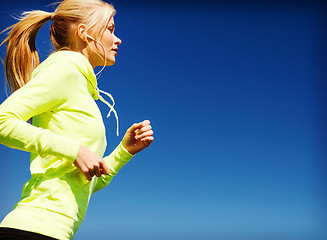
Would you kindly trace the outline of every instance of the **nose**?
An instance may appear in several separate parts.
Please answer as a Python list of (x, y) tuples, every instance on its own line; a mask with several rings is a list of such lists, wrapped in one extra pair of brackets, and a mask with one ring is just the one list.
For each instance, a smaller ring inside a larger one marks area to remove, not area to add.
[(117, 46), (121, 44), (121, 42), (122, 42), (120, 38), (118, 38), (115, 34), (114, 37), (114, 42), (116, 46), (117, 44)]

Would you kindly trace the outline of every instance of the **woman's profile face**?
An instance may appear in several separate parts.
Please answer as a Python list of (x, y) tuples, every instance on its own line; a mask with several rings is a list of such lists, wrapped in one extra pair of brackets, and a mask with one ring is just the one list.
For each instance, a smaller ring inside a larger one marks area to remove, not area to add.
[[(102, 34), (98, 39), (95, 39), (98, 41), (92, 41), (95, 47), (98, 52), (102, 57), (106, 57), (106, 65), (109, 66), (113, 65), (115, 63), (115, 59), (117, 55), (118, 49), (118, 45), (122, 44), (121, 43), (121, 40), (115, 36), (114, 32), (115, 28), (114, 18), (112, 16), (108, 24)], [(95, 67), (96, 66), (102, 66), (105, 64), (103, 59), (102, 60), (99, 56), (94, 62)], [(98, 56), (95, 53), (94, 56)], [(105, 50), (105, 55), (104, 53)]]

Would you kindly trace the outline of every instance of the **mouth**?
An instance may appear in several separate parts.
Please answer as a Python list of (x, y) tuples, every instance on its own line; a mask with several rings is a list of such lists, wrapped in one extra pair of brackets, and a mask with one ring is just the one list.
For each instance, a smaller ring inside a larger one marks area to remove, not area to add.
[(117, 56), (118, 48), (115, 48), (111, 50), (115, 52), (115, 56)]

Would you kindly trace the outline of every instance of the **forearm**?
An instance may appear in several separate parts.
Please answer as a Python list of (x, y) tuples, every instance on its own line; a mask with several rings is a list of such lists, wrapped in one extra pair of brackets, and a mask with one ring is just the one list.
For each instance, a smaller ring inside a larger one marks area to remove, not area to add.
[(65, 158), (73, 162), (75, 160), (78, 150), (79, 146), (79, 142), (69, 138), (62, 136), (60, 136), (46, 129), (39, 128), (31, 125), (13, 114), (7, 113), (9, 112), (0, 111), (0, 144), (13, 148), (30, 152), (36, 153), (40, 155), (52, 155)]
[(109, 156), (103, 158), (103, 159), (108, 167), (109, 167), (110, 171), (109, 175), (103, 175), (99, 178), (98, 179), (97, 184), (93, 192), (95, 192), (103, 188), (109, 184), (112, 179), (124, 165), (132, 159), (134, 155), (130, 154), (124, 147), (121, 142)]

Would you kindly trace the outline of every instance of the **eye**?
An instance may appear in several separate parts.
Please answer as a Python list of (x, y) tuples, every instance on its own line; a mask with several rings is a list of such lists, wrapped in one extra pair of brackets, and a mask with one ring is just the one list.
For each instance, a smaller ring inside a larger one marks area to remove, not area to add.
[(114, 27), (109, 27), (108, 29), (112, 34), (114, 31)]

